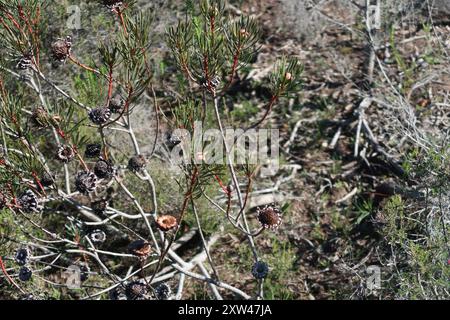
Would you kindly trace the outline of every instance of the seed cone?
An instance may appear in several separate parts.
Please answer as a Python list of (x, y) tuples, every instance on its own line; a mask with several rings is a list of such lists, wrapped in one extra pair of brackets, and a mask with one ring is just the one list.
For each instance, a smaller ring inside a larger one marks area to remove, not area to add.
[(89, 171), (79, 171), (75, 179), (75, 184), (76, 190), (83, 194), (87, 194), (95, 190), (96, 186), (97, 179), (94, 173)]
[(112, 300), (128, 300), (126, 295), (125, 293), (125, 289), (121, 286), (119, 286), (112, 290), (111, 290), (109, 294), (109, 298)]
[(157, 218), (155, 222), (158, 228), (163, 231), (166, 232), (170, 230), (175, 228), (177, 225), (177, 219), (174, 217), (170, 215), (162, 215)]
[(32, 50), (30, 50), (21, 56), (15, 67), (19, 70), (25, 70), (32, 66), (32, 62), (33, 54)]
[(43, 187), (49, 187), (53, 185), (55, 177), (52, 175), (46, 172), (44, 172), (40, 177), (39, 179), (40, 183)]
[(27, 267), (24, 266), (20, 268), (19, 273), (19, 279), (24, 282), (29, 281), (31, 279), (32, 275), (32, 271)]
[(67, 39), (59, 39), (52, 44), (51, 46), (52, 56), (55, 61), (58, 61), (63, 62), (70, 56), (72, 45), (72, 40), (70, 36), (69, 36), (65, 38)]
[(106, 211), (108, 205), (108, 201), (104, 199), (102, 199), (91, 203), (91, 207), (95, 214), (104, 214)]
[(257, 279), (262, 279), (266, 277), (269, 271), (268, 264), (263, 261), (258, 261), (253, 265), (252, 270), (252, 275)]
[(257, 211), (257, 218), (261, 224), (264, 228), (269, 229), (276, 230), (280, 225), (282, 221), (281, 217), (281, 213), (280, 209), (273, 204), (269, 205), (268, 205), (263, 208), (258, 208)]
[(105, 124), (110, 118), (111, 116), (111, 111), (107, 108), (103, 107), (99, 107), (91, 110), (88, 115), (90, 119), (94, 124), (99, 125)]
[(142, 282), (138, 281), (133, 281), (126, 285), (125, 293), (128, 299), (133, 300), (139, 300), (144, 299), (144, 295), (148, 294), (148, 289), (146, 284)]
[(31, 115), (31, 122), (35, 127), (40, 128), (46, 128), (50, 126), (50, 118), (47, 112), (42, 106), (37, 106), (39, 107), (34, 108)]
[(100, 144), (95, 144), (95, 143), (93, 144), (87, 144), (86, 146), (85, 153), (85, 157), (88, 158), (97, 158), (99, 157), (101, 152), (101, 148), (102, 148)]
[(128, 250), (133, 254), (143, 259), (147, 258), (151, 252), (151, 247), (149, 243), (143, 240), (137, 240), (133, 242), (128, 246)]
[(171, 288), (165, 283), (160, 283), (155, 289), (155, 293), (156, 299), (161, 300), (167, 300), (170, 298), (171, 294)]
[(128, 163), (128, 167), (131, 171), (136, 172), (137, 172), (144, 168), (147, 162), (144, 156), (140, 155), (137, 155), (131, 158), (130, 159)]
[(22, 266), (26, 265), (28, 263), (30, 255), (30, 251), (26, 248), (21, 248), (16, 251), (15, 259), (16, 263)]
[(97, 161), (94, 167), (94, 172), (97, 177), (101, 179), (104, 179), (112, 177), (114, 173), (114, 169), (110, 162), (100, 159), (102, 160)]
[(106, 233), (101, 230), (97, 229), (93, 231), (89, 234), (89, 237), (93, 243), (103, 243), (106, 239)]
[(110, 100), (109, 105), (109, 110), (113, 113), (119, 113), (123, 110), (124, 104), (124, 102), (122, 98), (118, 95), (116, 95)]
[(75, 152), (71, 146), (70, 146), (67, 145), (59, 147), (56, 156), (57, 159), (64, 163), (67, 163), (71, 161), (75, 156)]
[(17, 200), (18, 205), (21, 210), (27, 213), (39, 212), (43, 209), (42, 208), (39, 204), (39, 200), (35, 194), (32, 190), (27, 190), (19, 196)]

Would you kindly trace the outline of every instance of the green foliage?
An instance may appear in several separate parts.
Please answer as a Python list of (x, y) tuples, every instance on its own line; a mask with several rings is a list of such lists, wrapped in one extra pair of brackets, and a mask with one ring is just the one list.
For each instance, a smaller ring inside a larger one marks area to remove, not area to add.
[(277, 97), (288, 96), (293, 93), (296, 93), (300, 87), (302, 83), (301, 75), (303, 71), (303, 67), (296, 58), (291, 58), (287, 59), (284, 57), (279, 60), (276, 66), (274, 71), (271, 75), (270, 80), (272, 95)]
[[(407, 205), (400, 196), (392, 196), (383, 208), (383, 212), (386, 221), (382, 229), (382, 233), (391, 247), (391, 254), (395, 257), (397, 268), (393, 273), (390, 284), (387, 288), (388, 291), (392, 291), (399, 297), (410, 299), (437, 299), (448, 296), (448, 291), (450, 287), (448, 281), (450, 274), (447, 262), (449, 257), (448, 245), (446, 237), (442, 234), (429, 234), (428, 230), (441, 230), (441, 219), (429, 220), (427, 228), (422, 222), (425, 217), (419, 216), (414, 218), (409, 217), (405, 209)], [(445, 226), (447, 234), (450, 228)]]
[[(34, 242), (45, 243), (31, 247), (35, 258), (29, 264), (33, 271), (44, 270), (33, 275), (33, 280), (20, 286), (27, 292), (43, 292), (46, 297), (71, 299), (90, 294), (114, 284), (130, 270), (137, 270), (137, 261), (128, 255), (127, 244), (139, 237), (164, 250), (166, 243), (156, 227), (158, 215), (177, 212), (181, 228), (166, 233), (166, 239), (178, 239), (190, 227), (199, 226), (206, 237), (225, 230), (242, 235), (221, 211), (211, 205), (205, 194), (224, 207), (223, 200), (228, 198), (230, 210), (237, 211), (229, 188), (223, 186), (233, 179), (249, 182), (256, 176), (257, 166), (243, 165), (235, 168), (236, 178), (229, 165), (184, 163), (175, 174), (157, 166), (156, 151), (140, 145), (146, 137), (133, 126), (136, 118), (145, 126), (149, 109), (158, 113), (157, 129), (184, 128), (193, 134), (197, 120), (206, 128), (221, 126), (222, 106), (237, 103), (236, 98), (243, 99), (241, 111), (236, 107), (230, 116), (231, 122), (248, 120), (261, 112), (245, 93), (236, 96), (228, 95), (236, 80), (249, 74), (252, 62), (260, 47), (261, 30), (254, 19), (247, 17), (232, 19), (226, 15), (225, 1), (217, 0), (185, 1), (185, 17), (174, 27), (167, 30), (166, 39), (181, 73), (174, 75), (172, 61), (165, 56), (153, 57), (152, 45), (154, 13), (137, 9), (136, 1), (124, 1), (125, 7), (105, 8), (103, 1), (88, 3), (86, 12), (92, 13), (89, 28), (72, 32), (73, 39), (61, 40), (70, 34), (57, 15), (65, 12), (64, 4), (33, 0), (0, 1), (0, 123), (1, 135), (0, 192), (6, 199), (6, 207), (0, 211), (0, 247), (2, 255), (13, 256), (18, 247)], [(294, 249), (287, 243), (273, 237), (273, 251), (260, 254), (271, 264), (271, 273), (264, 288), (270, 297), (292, 298), (291, 294), (283, 284), (292, 270), (295, 257)], [(279, 97), (287, 97), (300, 87), (302, 68), (296, 59), (281, 59), (271, 77), (272, 94), (269, 111)], [(83, 284), (83, 290), (68, 290), (51, 284), (59, 281), (59, 270), (81, 260), (89, 262), (95, 275)], [(108, 253), (100, 261), (87, 237), (94, 228), (104, 229), (108, 241), (94, 245)], [(148, 259), (161, 259), (160, 272), (166, 265), (165, 255), (154, 249)], [(141, 162), (131, 171), (128, 163), (136, 154)], [(103, 175), (101, 165), (111, 165), (112, 177)], [(93, 147), (85, 153), (88, 141), (100, 144)], [(153, 266), (134, 276), (139, 277), (153, 270)], [(194, 202), (199, 214), (197, 220), (191, 207)], [(8, 261), (8, 267), (17, 268), (16, 263)], [(8, 297), (17, 297), (17, 293), (8, 293)], [(250, 276), (251, 265), (244, 271)], [(106, 208), (94, 206), (105, 202)], [(250, 264), (254, 258), (253, 253), (248, 260)], [(44, 211), (34, 210), (39, 205)], [(189, 151), (195, 158), (194, 149)]]
[(366, 200), (358, 201), (355, 205), (355, 206), (357, 210), (357, 217), (355, 223), (355, 224), (359, 224), (373, 213), (373, 205), (372, 201), (370, 199)]
[(27, 21), (39, 21), (40, 15), (41, 0), (28, 0), (24, 1), (20, 0), (0, 0), (0, 18), (5, 27), (0, 28), (0, 48), (4, 48), (8, 50), (10, 54), (22, 56), (30, 51), (35, 51), (39, 41), (36, 34), (28, 34), (26, 31), (20, 30), (16, 27), (18, 21), (24, 20)]
[(268, 277), (264, 282), (264, 286), (266, 294), (266, 298), (271, 300), (276, 299), (288, 300), (293, 298), (292, 292), (289, 289), (284, 282), (289, 278), (288, 275), (292, 270), (296, 257), (294, 250), (288, 242), (282, 242), (273, 238), (272, 253), (273, 254), (267, 255), (267, 262), (270, 267), (270, 272)]
[(386, 224), (383, 229), (383, 233), (385, 233), (388, 243), (393, 244), (403, 245), (408, 237), (408, 234), (411, 230), (412, 225), (410, 221), (405, 217), (405, 213), (404, 208), (405, 205), (401, 197), (397, 195), (390, 198), (386, 205), (384, 209), (385, 210)]
[(258, 25), (253, 19), (246, 17), (241, 17), (238, 21), (234, 22), (227, 28), (226, 40), (227, 54), (233, 58), (228, 60), (233, 62), (233, 64), (238, 60), (239, 64), (235, 66), (233, 65), (231, 67), (237, 70), (248, 65), (260, 48), (257, 44), (261, 36), (261, 32)]
[(250, 18), (242, 18), (236, 22), (228, 23), (223, 15), (224, 1), (217, 1), (201, 0), (200, 5), (200, 15), (194, 17), (192, 6), (188, 5), (191, 18), (185, 21), (179, 21), (177, 26), (167, 29), (166, 40), (181, 71), (192, 80), (203, 86), (207, 86), (209, 91), (216, 90), (214, 82), (218, 79), (222, 81), (224, 75), (234, 76), (236, 71), (251, 61), (258, 49), (256, 45), (260, 36), (260, 31), (255, 21)]
[[(0, 249), (6, 243), (8, 243), (10, 238), (11, 237), (16, 233), (16, 229), (14, 223), (14, 217), (12, 212), (7, 209), (2, 209), (4, 210), (0, 210)], [(6, 250), (2, 252), (7, 252)]]
[(93, 73), (88, 71), (83, 72), (74, 76), (74, 88), (78, 94), (78, 100), (85, 105), (91, 106), (95, 107), (101, 105), (104, 100), (103, 98), (105, 94), (103, 87), (103, 81)]

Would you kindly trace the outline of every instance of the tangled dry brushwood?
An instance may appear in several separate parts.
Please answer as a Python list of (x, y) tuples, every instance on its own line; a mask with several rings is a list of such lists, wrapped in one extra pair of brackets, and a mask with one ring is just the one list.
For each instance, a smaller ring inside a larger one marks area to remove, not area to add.
[[(354, 156), (362, 158), (369, 168), (373, 165), (369, 159), (382, 158), (393, 173), (405, 182), (405, 187), (396, 187), (385, 183), (377, 190), (382, 194), (400, 195), (407, 203), (409, 219), (415, 219), (417, 225), (413, 228), (419, 238), (403, 244), (388, 235), (389, 253), (381, 254), (384, 246), (378, 246), (378, 262), (392, 274), (396, 274), (394, 282), (399, 289), (396, 293), (395, 298), (409, 299), (417, 295), (427, 299), (449, 298), (448, 285), (442, 285), (439, 279), (444, 277), (450, 251), (448, 233), (450, 219), (448, 186), (449, 144), (449, 122), (448, 79), (450, 62), (449, 58), (448, 25), (441, 25), (434, 20), (435, 11), (446, 13), (446, 5), (431, 1), (404, 1), (398, 3), (368, 0), (360, 8), (366, 17), (364, 31), (367, 47), (365, 90), (360, 92), (361, 98), (356, 110), (357, 123), (355, 133)], [(417, 277), (420, 289), (415, 288), (416, 282), (397, 267), (402, 264), (414, 266), (421, 263), (414, 251), (416, 243), (424, 243), (426, 247), (438, 248), (435, 256), (426, 262), (438, 266), (430, 278), (421, 280), (421, 271), (412, 271), (412, 278)], [(390, 224), (384, 213), (390, 212), (389, 205), (373, 221), (382, 225)], [(341, 133), (341, 126), (330, 144), (334, 148)], [(355, 291), (354, 295), (366, 296), (365, 289)], [(403, 209), (397, 207), (391, 214), (399, 216)], [(364, 264), (373, 252), (371, 251), (358, 265)], [(416, 27), (422, 23), (427, 26), (424, 30)], [(345, 266), (350, 271), (358, 268)], [(422, 108), (418, 113), (417, 108)]]
[[(351, 202), (357, 203), (362, 198), (369, 201), (368, 219), (360, 223), (372, 231), (362, 230), (361, 234), (381, 235), (382, 240), (378, 240), (359, 256), (344, 253), (336, 249), (336, 264), (346, 277), (354, 276), (355, 283), (350, 294), (351, 298), (368, 298), (374, 293), (367, 289), (367, 272), (370, 265), (376, 265), (389, 279), (383, 280), (381, 297), (409, 299), (414, 297), (442, 299), (448, 297), (449, 287), (444, 280), (448, 275), (448, 259), (450, 255), (448, 237), (449, 216), (448, 209), (448, 85), (448, 9), (446, 1), (364, 1), (310, 1), (300, 2), (286, 0), (293, 19), (304, 18), (300, 24), (314, 23), (318, 16), (323, 22), (318, 27), (295, 31), (301, 35), (302, 31), (316, 38), (311, 48), (297, 47), (299, 51), (307, 52), (306, 73), (311, 78), (324, 56), (329, 58), (326, 63), (330, 70), (319, 70), (324, 73), (309, 82), (313, 106), (317, 95), (325, 96), (323, 103), (332, 115), (325, 116), (330, 125), (331, 136), (321, 145), (335, 155), (343, 156), (343, 173), (318, 174), (325, 181), (319, 185), (316, 195), (326, 195), (327, 190), (336, 191), (336, 184), (344, 183), (346, 191), (333, 203), (341, 205)], [(312, 112), (303, 112), (293, 127), (293, 131), (285, 145), (290, 152), (300, 140), (307, 154), (298, 151), (298, 159), (310, 158), (308, 141), (303, 143), (304, 138), (315, 126), (307, 124), (322, 120)], [(319, 247), (310, 238), (294, 235), (299, 241), (307, 242), (312, 251)], [(342, 241), (341, 235), (337, 239), (331, 234), (332, 240)], [(347, 14), (338, 14), (343, 7)], [(321, 49), (328, 54), (315, 53)], [(427, 267), (419, 271), (418, 265)], [(345, 111), (339, 109), (345, 105)]]

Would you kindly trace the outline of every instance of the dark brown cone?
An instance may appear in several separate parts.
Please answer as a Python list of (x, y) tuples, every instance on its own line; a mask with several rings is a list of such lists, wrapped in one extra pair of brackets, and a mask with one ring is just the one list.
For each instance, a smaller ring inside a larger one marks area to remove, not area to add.
[(71, 52), (72, 44), (71, 39), (72, 38), (68, 36), (65, 40), (61, 39), (59, 39), (52, 44), (51, 46), (52, 56), (54, 60), (63, 62), (64, 61), (68, 58)]
[(274, 204), (266, 206), (263, 208), (258, 208), (257, 211), (257, 218), (258, 220), (264, 228), (269, 229), (274, 229), (274, 230), (278, 228), (282, 221), (281, 218), (281, 212)]

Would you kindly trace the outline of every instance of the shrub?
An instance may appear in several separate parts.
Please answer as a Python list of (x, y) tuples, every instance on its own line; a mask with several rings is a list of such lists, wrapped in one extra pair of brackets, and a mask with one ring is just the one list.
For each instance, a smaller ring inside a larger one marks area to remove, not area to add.
[[(0, 39), (1, 57), (15, 57), (12, 61), (1, 58), (0, 103), (2, 150), (0, 167), (2, 204), (1, 220), (7, 224), (2, 224), (2, 264), (13, 270), (8, 278), (13, 286), (9, 297), (17, 297), (20, 291), (34, 294), (45, 286), (43, 278), (58, 278), (60, 283), (74, 279), (59, 270), (73, 267), (84, 275), (73, 283), (66, 282), (70, 288), (86, 288), (86, 293), (62, 290), (56, 295), (66, 297), (115, 297), (120, 290), (129, 299), (153, 298), (152, 292), (157, 292), (157, 297), (172, 298), (170, 286), (160, 284), (160, 279), (172, 271), (186, 273), (195, 281), (214, 283), (210, 286), (243, 298), (261, 295), (261, 292), (245, 293), (236, 287), (221, 282), (210, 253), (210, 243), (221, 231), (216, 225), (207, 228), (208, 234), (203, 232), (211, 206), (217, 207), (226, 225), (247, 238), (254, 261), (258, 261), (258, 250), (253, 238), (264, 231), (263, 227), (253, 230), (248, 222), (248, 195), (256, 167), (250, 164), (236, 165), (230, 161), (222, 164), (195, 163), (196, 150), (184, 149), (182, 154), (194, 156), (190, 160), (177, 164), (177, 169), (155, 158), (156, 150), (165, 147), (176, 149), (182, 140), (172, 134), (167, 142), (160, 134), (162, 121), (172, 131), (184, 129), (192, 135), (198, 122), (205, 128), (217, 127), (224, 138), (223, 102), (233, 103), (228, 92), (242, 69), (250, 63), (258, 49), (260, 34), (256, 21), (247, 17), (229, 19), (222, 1), (201, 0), (197, 6), (189, 0), (185, 9), (186, 16), (167, 31), (166, 40), (178, 69), (166, 69), (171, 80), (177, 79), (175, 100), (169, 91), (157, 95), (155, 89), (164, 90), (153, 76), (156, 68), (150, 48), (153, 15), (138, 8), (133, 1), (97, 1), (88, 8), (102, 11), (107, 18), (98, 34), (97, 53), (87, 60), (81, 38), (49, 31), (50, 13), (37, 1), (0, 1)], [(261, 126), (279, 100), (298, 88), (302, 69), (295, 59), (282, 59), (270, 79), (271, 96), (261, 119), (249, 124), (248, 130)], [(195, 227), (201, 239), (200, 251), (205, 255), (201, 260), (184, 261), (172, 248), (177, 245), (187, 227)], [(18, 248), (15, 242), (25, 245), (36, 259), (31, 260), (21, 269), (10, 259)], [(142, 121), (150, 114), (144, 125), (157, 127), (149, 137), (136, 132), (135, 121)], [(225, 205), (214, 202), (214, 194), (225, 194)], [(32, 281), (17, 284), (14, 279), (17, 272), (21, 278)], [(54, 294), (50, 286), (41, 293), (48, 297)], [(167, 119), (167, 105), (173, 105), (171, 119)], [(169, 207), (176, 213), (170, 216), (160, 209)], [(103, 286), (105, 290), (92, 289), (87, 283)], [(203, 267), (203, 260), (208, 260), (210, 271)], [(199, 263), (201, 274), (191, 270)], [(242, 191), (242, 181), (247, 181), (248, 189)], [(228, 188), (222, 183), (227, 179), (232, 180)], [(11, 224), (15, 225), (15, 236), (10, 233)], [(176, 178), (168, 179), (170, 171), (175, 172)], [(185, 280), (180, 276), (180, 288)], [(229, 146), (221, 145), (228, 152)]]

